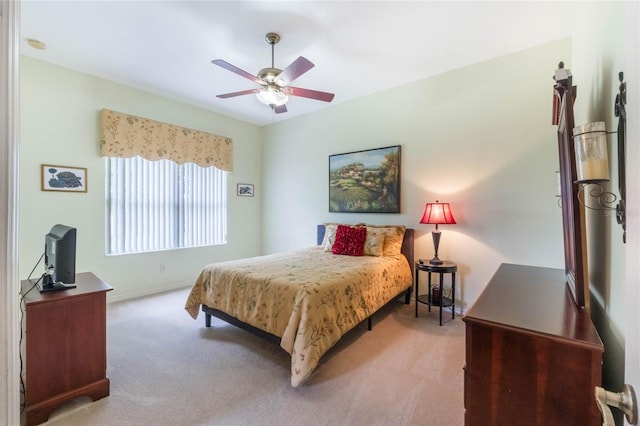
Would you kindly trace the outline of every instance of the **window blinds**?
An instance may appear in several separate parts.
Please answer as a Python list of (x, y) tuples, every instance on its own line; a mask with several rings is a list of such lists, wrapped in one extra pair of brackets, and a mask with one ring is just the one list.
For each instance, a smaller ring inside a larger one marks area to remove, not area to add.
[(107, 158), (107, 254), (123, 254), (222, 244), (226, 243), (227, 224), (227, 173), (214, 167), (200, 167), (192, 163), (177, 164), (168, 160), (150, 161), (139, 157), (125, 158)]

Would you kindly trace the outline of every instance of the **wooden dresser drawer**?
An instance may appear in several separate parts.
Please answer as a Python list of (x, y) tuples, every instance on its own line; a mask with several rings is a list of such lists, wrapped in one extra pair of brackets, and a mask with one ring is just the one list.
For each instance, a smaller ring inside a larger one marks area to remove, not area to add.
[(601, 386), (602, 343), (586, 312), (576, 306), (564, 281), (564, 271), (547, 268), (502, 264), (481, 296), (463, 319), (466, 324), (465, 425), (534, 425), (545, 426), (574, 424), (587, 425), (600, 425), (602, 421), (594, 399), (594, 386)]

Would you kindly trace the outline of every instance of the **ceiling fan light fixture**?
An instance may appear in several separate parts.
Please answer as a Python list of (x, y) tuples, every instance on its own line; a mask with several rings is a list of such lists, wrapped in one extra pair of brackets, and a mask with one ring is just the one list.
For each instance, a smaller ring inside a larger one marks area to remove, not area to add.
[(274, 67), (274, 45), (281, 39), (277, 33), (267, 33), (266, 40), (271, 46), (271, 67), (261, 69), (255, 76), (221, 59), (212, 60), (212, 63), (260, 85), (261, 88), (252, 89), (218, 95), (216, 97), (225, 99), (255, 93), (259, 102), (271, 107), (277, 114), (287, 112), (286, 104), (291, 96), (301, 97), (328, 102), (333, 100), (334, 94), (320, 91), (288, 86), (293, 81), (314, 67), (313, 63), (304, 57), (300, 56), (291, 63), (283, 70)]
[(262, 103), (266, 105), (273, 106), (280, 106), (286, 104), (289, 98), (283, 91), (272, 87), (267, 87), (256, 93), (257, 99)]

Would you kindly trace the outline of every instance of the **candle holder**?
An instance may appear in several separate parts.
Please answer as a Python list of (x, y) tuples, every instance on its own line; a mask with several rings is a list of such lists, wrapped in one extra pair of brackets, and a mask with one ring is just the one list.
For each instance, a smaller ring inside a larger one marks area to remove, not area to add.
[[(575, 159), (577, 175), (575, 183), (579, 185), (577, 196), (581, 204), (587, 208), (595, 210), (612, 210), (616, 212), (616, 218), (623, 230), (623, 242), (626, 243), (626, 209), (625, 205), (626, 187), (626, 84), (623, 80), (623, 73), (619, 72), (619, 78), (620, 82), (619, 91), (615, 101), (615, 115), (619, 118), (617, 132), (606, 132), (605, 123), (601, 122), (588, 123), (574, 128)], [(609, 176), (606, 135), (617, 133), (618, 141), (618, 184), (620, 193), (619, 197), (612, 192), (605, 190), (602, 184), (609, 181)], [(585, 192), (597, 202), (597, 206), (591, 205), (585, 200)]]
[(442, 294), (441, 293), (441, 288), (438, 286), (434, 286), (432, 289), (431, 299), (432, 303), (440, 303), (441, 301)]
[[(595, 182), (578, 182), (580, 185), (578, 189), (578, 199), (583, 206), (592, 210), (608, 210), (615, 211), (617, 210), (616, 201), (618, 200), (618, 196), (614, 193), (606, 190), (602, 184)], [(595, 204), (590, 204), (585, 196), (585, 192), (591, 199), (595, 200)]]

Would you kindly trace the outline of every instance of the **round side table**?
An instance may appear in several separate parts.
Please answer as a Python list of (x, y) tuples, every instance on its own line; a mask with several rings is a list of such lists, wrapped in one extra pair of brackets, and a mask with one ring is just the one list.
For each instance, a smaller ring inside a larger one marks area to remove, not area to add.
[[(429, 312), (432, 306), (436, 306), (440, 308), (439, 317), (440, 325), (442, 325), (442, 309), (450, 306), (453, 320), (455, 317), (455, 277), (457, 270), (457, 264), (451, 261), (445, 261), (441, 264), (430, 264), (428, 260), (419, 261), (415, 261), (415, 316), (418, 317), (418, 303), (422, 303), (429, 306)], [(428, 291), (426, 295), (419, 295), (419, 271), (423, 271), (428, 273)], [(439, 273), (439, 281), (440, 297), (433, 297), (432, 291), (431, 278), (432, 273)], [(451, 273), (451, 298), (444, 297), (443, 290), (444, 279), (443, 276), (447, 273)]]

